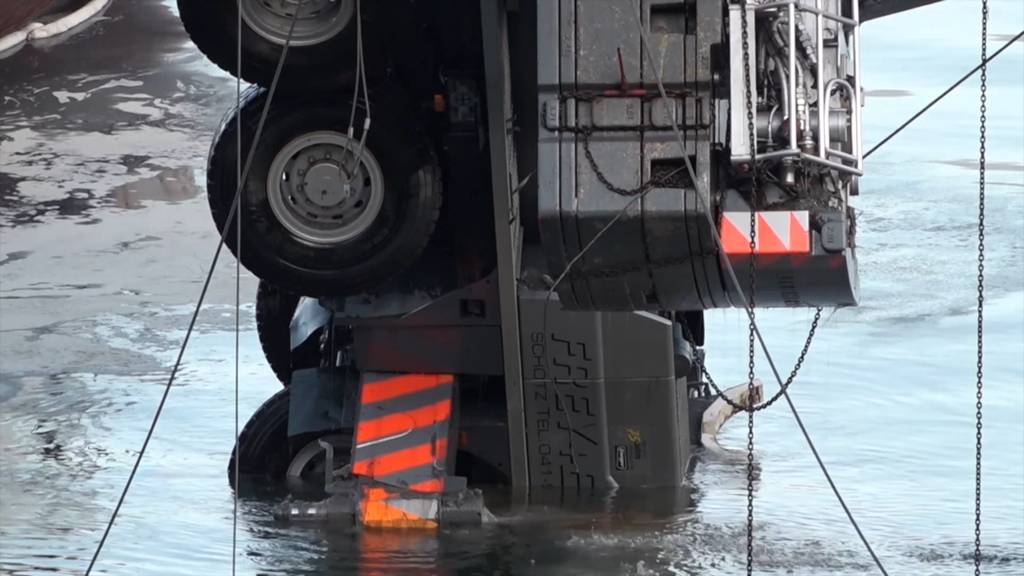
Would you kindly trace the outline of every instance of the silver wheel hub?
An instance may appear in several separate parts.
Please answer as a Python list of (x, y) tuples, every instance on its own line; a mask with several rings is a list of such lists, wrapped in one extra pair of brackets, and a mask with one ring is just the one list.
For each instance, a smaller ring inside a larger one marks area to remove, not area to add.
[(358, 141), (338, 132), (323, 131), (304, 134), (285, 145), (273, 160), (268, 174), (267, 187), (268, 200), (274, 216), (294, 237), (306, 243), (319, 246), (335, 246), (358, 237), (371, 227), (381, 209), (384, 193), (384, 180), (381, 168), (369, 150)]
[(321, 162), (316, 164), (307, 171), (303, 184), (310, 200), (315, 204), (321, 207), (326, 208), (343, 203), (349, 197), (352, 188), (347, 179), (342, 173), (341, 167), (330, 162)]
[(307, 46), (322, 43), (334, 37), (349, 25), (354, 16), (355, 0), (238, 0), (243, 19), (252, 30), (262, 37), (278, 45), (285, 45), (294, 18), (295, 23), (291, 44), (297, 46)]

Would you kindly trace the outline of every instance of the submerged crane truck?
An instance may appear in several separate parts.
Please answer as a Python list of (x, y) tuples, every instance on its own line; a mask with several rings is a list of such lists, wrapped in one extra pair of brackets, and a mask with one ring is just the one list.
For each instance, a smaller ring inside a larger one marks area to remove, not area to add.
[(228, 476), (319, 486), (329, 497), (313, 503), (287, 499), (278, 512), (291, 519), (330, 519), (368, 526), (427, 527), (487, 519), (479, 486), (597, 492), (621, 488), (678, 486), (684, 482), (692, 444), (699, 442), (701, 413), (716, 398), (703, 377), (703, 311), (717, 308), (853, 306), (858, 300), (854, 202), (863, 170), (860, 24), (926, 3), (930, 0), (795, 0), (732, 2), (721, 0), (211, 0), (178, 0), (180, 15), (193, 41), (216, 65), (252, 84), (220, 125), (208, 158), (207, 187), (212, 217), (231, 251), (260, 279), (256, 325), (267, 359), (284, 386), (254, 414), (237, 439)]

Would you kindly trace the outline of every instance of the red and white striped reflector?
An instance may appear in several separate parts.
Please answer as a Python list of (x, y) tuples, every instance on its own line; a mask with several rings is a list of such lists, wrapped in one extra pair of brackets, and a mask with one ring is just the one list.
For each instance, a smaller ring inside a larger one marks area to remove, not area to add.
[[(756, 213), (755, 236), (755, 254), (775, 255), (784, 254), (806, 254), (810, 252), (809, 211), (770, 211)], [(724, 250), (729, 255), (750, 255), (750, 212), (724, 212), (721, 220), (720, 234)]]

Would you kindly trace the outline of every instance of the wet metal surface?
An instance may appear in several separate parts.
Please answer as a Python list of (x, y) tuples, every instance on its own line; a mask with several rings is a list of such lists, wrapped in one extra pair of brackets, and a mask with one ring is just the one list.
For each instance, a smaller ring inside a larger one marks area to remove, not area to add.
[[(202, 188), (206, 151), (215, 126), (234, 99), (234, 81), (211, 67), (188, 42), (167, 0), (116, 0), (101, 22), (45, 53), (29, 47), (0, 65), (0, 574), (82, 573), (150, 421), (217, 240)], [(858, 203), (863, 307), (830, 314), (792, 395), (830, 469), (891, 574), (942, 575), (970, 571), (973, 476), (973, 274), (976, 89), (959, 91), (871, 159)], [(539, 493), (529, 505), (498, 492), (487, 495), (501, 522), (484, 529), (428, 534), (351, 533), (277, 524), (269, 516), (277, 497), (246, 486), (240, 513), (240, 574), (302, 574), (734, 574), (742, 571), (745, 468), (740, 460), (698, 455), (690, 487), (576, 500)], [(224, 471), (233, 440), (233, 260), (223, 260), (175, 389), (97, 573), (132, 575), (227, 574), (230, 569), (232, 497)], [(986, 397), (985, 524), (986, 575), (1024, 573), (1024, 158), (1024, 50), (1016, 47), (991, 66), (990, 81), (990, 171), (988, 373)], [(757, 573), (811, 575), (872, 573), (872, 568), (782, 405), (757, 419)], [(976, 62), (974, 3), (947, 2), (869, 25), (864, 30), (866, 83), (877, 91), (865, 110), (867, 144), (876, 141)], [(278, 388), (253, 334), (254, 279), (243, 277), (242, 419)], [(741, 382), (744, 376), (745, 322), (736, 311), (709, 314), (709, 356), (719, 382)], [(760, 313), (767, 340), (783, 366), (794, 358), (811, 315), (785, 311)], [(993, 0), (995, 33), (1012, 33), (1024, 26), (1024, 7), (1014, 0)], [(742, 423), (727, 425), (721, 443), (737, 449), (746, 441)]]

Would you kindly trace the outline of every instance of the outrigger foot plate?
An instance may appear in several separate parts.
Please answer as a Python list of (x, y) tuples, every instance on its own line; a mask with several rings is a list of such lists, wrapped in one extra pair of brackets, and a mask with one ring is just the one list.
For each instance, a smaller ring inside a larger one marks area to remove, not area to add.
[(332, 496), (317, 502), (288, 500), (279, 505), (275, 512), (275, 517), (280, 520), (303, 522), (327, 522), (343, 526), (400, 529), (436, 529), (443, 526), (475, 526), (494, 521), (494, 516), (486, 509), (481, 490), (464, 488), (454, 491), (428, 493), (405, 490), (383, 484), (356, 480), (336, 481)]

